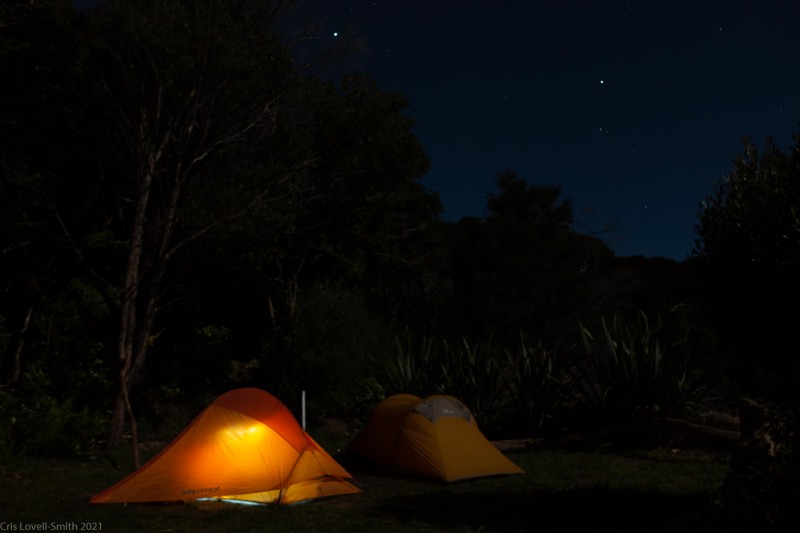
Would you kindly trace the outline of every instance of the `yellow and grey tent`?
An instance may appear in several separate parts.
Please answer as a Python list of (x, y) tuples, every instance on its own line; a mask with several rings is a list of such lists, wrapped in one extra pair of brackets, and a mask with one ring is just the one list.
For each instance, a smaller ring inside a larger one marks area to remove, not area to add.
[(91, 503), (187, 501), (201, 499), (215, 499), (261, 503), (293, 504), (323, 497), (361, 492), (348, 472), (340, 465), (303, 430), (283, 403), (265, 391), (253, 387), (233, 390), (220, 396), (197, 417), (178, 437), (147, 463), (114, 485), (92, 497)]
[(408, 394), (398, 394), (385, 399), (376, 406), (364, 427), (350, 447), (350, 451), (391, 470), (450, 482), (478, 477), (509, 474), (523, 474), (522, 470), (490, 443), (480, 431), (473, 415), (463, 403), (451, 396), (437, 395), (424, 399)]

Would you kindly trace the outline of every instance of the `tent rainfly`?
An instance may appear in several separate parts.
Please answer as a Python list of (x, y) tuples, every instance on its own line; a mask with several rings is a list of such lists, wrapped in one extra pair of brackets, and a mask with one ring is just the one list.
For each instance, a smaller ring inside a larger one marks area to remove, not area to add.
[(375, 407), (364, 428), (350, 447), (350, 451), (393, 471), (451, 482), (478, 477), (509, 474), (523, 474), (522, 470), (490, 443), (480, 431), (473, 415), (463, 403), (451, 396), (437, 395), (424, 399), (408, 394), (398, 394), (385, 399)]
[(285, 405), (269, 393), (255, 388), (244, 388), (230, 391), (219, 397), (198, 416), (178, 437), (147, 463), (114, 485), (92, 497), (91, 503), (188, 501), (202, 499), (213, 499), (261, 503), (293, 504), (324, 497), (361, 492), (350, 474), (316, 443), (300, 426)]

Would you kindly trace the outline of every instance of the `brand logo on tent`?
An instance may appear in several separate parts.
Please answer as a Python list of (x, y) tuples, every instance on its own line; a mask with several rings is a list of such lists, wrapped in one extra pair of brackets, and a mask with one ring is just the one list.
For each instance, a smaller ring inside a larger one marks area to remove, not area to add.
[(208, 493), (214, 492), (218, 492), (220, 489), (219, 485), (215, 487), (211, 487), (191, 489), (182, 489), (181, 492), (182, 495), (192, 495)]

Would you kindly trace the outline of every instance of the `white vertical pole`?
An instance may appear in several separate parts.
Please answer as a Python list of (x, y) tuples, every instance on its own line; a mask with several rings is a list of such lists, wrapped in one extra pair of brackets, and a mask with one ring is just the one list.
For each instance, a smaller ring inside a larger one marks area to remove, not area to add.
[(301, 400), (301, 417), (302, 427), (304, 431), (306, 428), (306, 391), (302, 389)]

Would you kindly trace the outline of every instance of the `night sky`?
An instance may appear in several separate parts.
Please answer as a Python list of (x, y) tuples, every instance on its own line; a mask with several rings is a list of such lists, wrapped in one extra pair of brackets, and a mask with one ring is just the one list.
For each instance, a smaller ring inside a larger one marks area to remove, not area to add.
[(638, 1), (568, 0), (522, 1), (428, 0), (378, 1), (308, 0), (304, 6), (326, 21), (330, 34), (358, 31), (369, 46), (362, 68), (373, 75), (383, 89), (402, 93), (412, 102), (406, 113), (416, 121), (415, 132), (433, 162), (424, 184), (441, 195), (447, 221), (485, 213), (486, 193), (493, 190), (495, 175), (510, 167), (529, 183), (559, 185), (574, 207), (578, 231), (592, 234), (611, 224), (614, 231), (599, 234), (618, 255), (662, 256), (682, 261), (691, 252), (698, 204), (714, 191), (714, 184), (732, 169), (732, 160), (741, 150), (741, 138), (749, 135), (760, 147), (769, 135), (785, 148), (800, 129), (800, 0), (771, 1)]
[[(531, 184), (561, 185), (564, 197), (572, 202), (578, 231), (603, 238), (617, 255), (662, 256), (682, 261), (691, 252), (698, 205), (730, 169), (746, 135), (761, 147), (768, 135), (787, 148), (800, 127), (800, 0), (663, 0), (615, 1), (593, 0), (352, 0), (305, 0), (301, 12), (324, 21), (330, 40), (356, 32), (368, 46), (359, 68), (373, 75), (383, 89), (402, 93), (411, 103), (406, 113), (416, 121), (415, 131), (433, 163), (422, 183), (442, 196), (446, 221), (485, 214), (486, 193), (493, 190), (496, 175), (509, 167)], [(99, 0), (75, 0), (79, 7)]]

